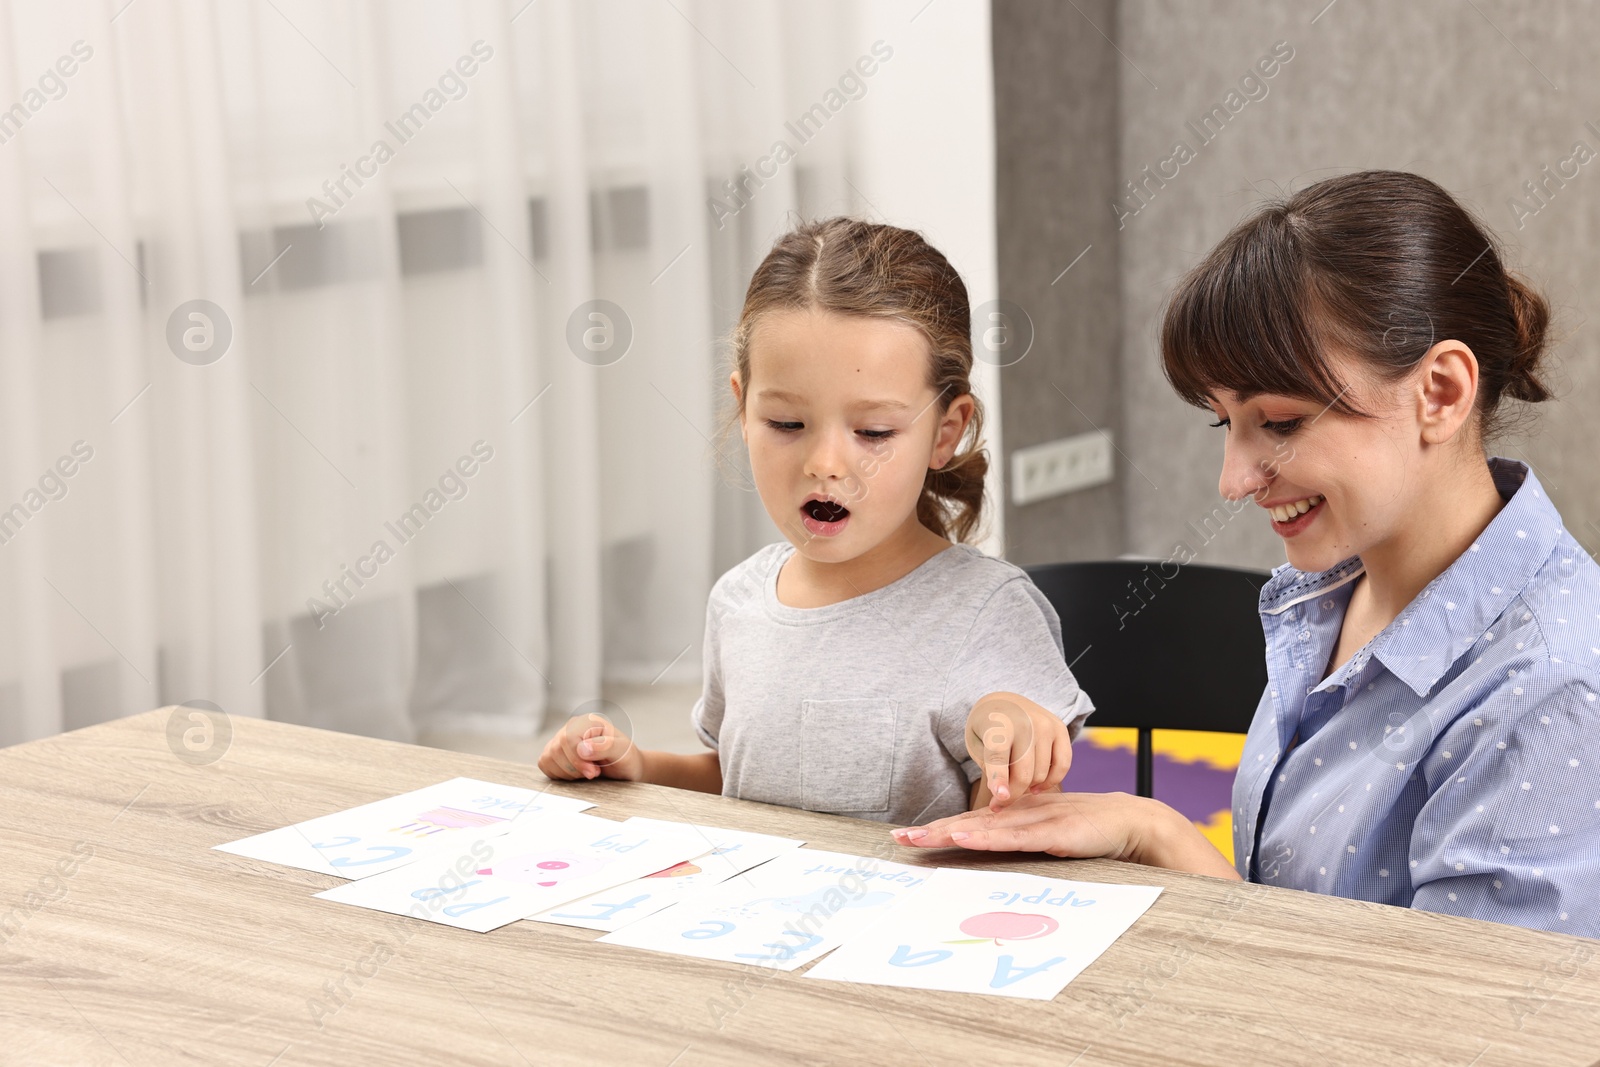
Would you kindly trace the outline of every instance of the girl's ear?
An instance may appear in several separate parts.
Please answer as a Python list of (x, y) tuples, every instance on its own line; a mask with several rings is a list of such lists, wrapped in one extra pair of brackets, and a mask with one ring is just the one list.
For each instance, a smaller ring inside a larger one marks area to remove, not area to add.
[(1466, 344), (1457, 340), (1445, 340), (1434, 344), (1424, 356), (1418, 367), (1417, 390), (1419, 421), (1423, 442), (1431, 444), (1445, 444), (1472, 421), (1480, 370), (1475, 356)]
[(746, 438), (745, 425), (745, 405), (739, 373), (736, 369), (730, 374), (729, 383), (736, 405), (741, 434), (741, 438)]
[(929, 468), (935, 470), (942, 469), (953, 457), (971, 421), (975, 408), (975, 399), (969, 394), (964, 394), (951, 401), (940, 418), (932, 454), (929, 463)]

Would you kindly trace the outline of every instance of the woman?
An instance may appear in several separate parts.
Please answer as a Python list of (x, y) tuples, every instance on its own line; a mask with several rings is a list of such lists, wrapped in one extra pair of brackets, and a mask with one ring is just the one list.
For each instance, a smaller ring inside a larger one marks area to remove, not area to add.
[(1183, 399), (1212, 411), (1227, 435), (1220, 490), (1228, 499), (1254, 498), (1289, 555), (1261, 592), (1260, 610), (1267, 641), (1268, 683), (1248, 734), (1233, 790), (1236, 871), (1184, 817), (1160, 802), (1120, 794), (1027, 795), (1003, 810), (974, 812), (894, 832), (900, 843), (1104, 857), (1595, 937), (1600, 927), (1600, 569), (1570, 535), (1528, 465), (1484, 456), (1505, 399), (1538, 402), (1550, 396), (1538, 370), (1549, 316), (1546, 301), (1506, 271), (1493, 241), (1446, 191), (1418, 175), (1367, 171), (1321, 182), (1264, 209), (1231, 232), (1181, 284), (1166, 313), (1161, 341), (1165, 373)]

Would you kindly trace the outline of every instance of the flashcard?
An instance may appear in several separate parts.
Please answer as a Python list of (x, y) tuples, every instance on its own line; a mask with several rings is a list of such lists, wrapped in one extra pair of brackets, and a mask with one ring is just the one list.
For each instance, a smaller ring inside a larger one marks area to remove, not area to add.
[(837, 946), (842, 939), (864, 925), (881, 922), (886, 912), (904, 896), (920, 887), (930, 872), (927, 868), (905, 866), (869, 858), (801, 848), (787, 852), (740, 876), (703, 889), (674, 906), (598, 939), (602, 942), (727, 962), (750, 964), (778, 970), (794, 970)]
[(516, 817), (552, 812), (575, 813), (594, 806), (589, 802), (524, 788), (494, 784), (467, 778), (456, 779), (213, 847), (219, 851), (351, 879), (359, 879), (393, 870), (417, 859), (426, 850), (458, 838), (489, 837), (509, 831)]
[(631, 828), (622, 823), (581, 814), (551, 813), (494, 836), (456, 837), (448, 849), (434, 848), (408, 865), (371, 878), (350, 882), (316, 894), (319, 898), (427, 920), (483, 933), (533, 914), (671, 866), (705, 849), (700, 835), (680, 829)]
[(1156, 900), (1160, 887), (1104, 884), (1051, 879), (1022, 874), (940, 868), (929, 877), (925, 886), (894, 912), (856, 935), (806, 974), (807, 978), (1050, 1000), (1122, 935)]
[(804, 843), (797, 840), (709, 826), (663, 821), (634, 817), (623, 823), (623, 827), (652, 828), (676, 828), (698, 834), (704, 851), (693, 858), (640, 879), (616, 886), (594, 895), (528, 917), (532, 920), (609, 932), (654, 914), (698, 892), (701, 888), (726, 881)]

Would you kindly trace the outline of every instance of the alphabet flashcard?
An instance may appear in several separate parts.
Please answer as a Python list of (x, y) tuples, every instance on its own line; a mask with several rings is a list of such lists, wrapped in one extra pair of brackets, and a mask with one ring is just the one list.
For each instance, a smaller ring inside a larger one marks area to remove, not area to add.
[(928, 879), (924, 888), (880, 921), (854, 936), (804, 977), (1050, 1001), (1150, 908), (1161, 891), (1159, 887), (1103, 884), (1052, 879), (1013, 873), (939, 868)]
[(676, 828), (699, 835), (703, 851), (693, 858), (637, 880), (613, 887), (600, 893), (530, 916), (533, 920), (610, 932), (663, 910), (708, 886), (729, 880), (803, 843), (797, 840), (723, 828), (634, 817), (623, 823), (623, 827), (648, 828)]
[(413, 863), (424, 851), (462, 839), (497, 836), (514, 828), (514, 820), (551, 812), (574, 813), (593, 807), (593, 803), (524, 788), (494, 784), (468, 778), (456, 779), (213, 847), (228, 853), (350, 879), (361, 879)]
[(863, 927), (881, 923), (902, 898), (917, 891), (931, 872), (926, 868), (904, 866), (872, 858), (800, 848), (786, 852), (741, 875), (700, 890), (678, 904), (599, 938), (601, 942), (786, 971), (798, 968), (824, 954)]
[(557, 812), (543, 815), (497, 835), (455, 836), (446, 847), (435, 846), (408, 865), (315, 894), (320, 898), (482, 932), (675, 865), (704, 850), (701, 836), (677, 826), (638, 827), (583, 814)]

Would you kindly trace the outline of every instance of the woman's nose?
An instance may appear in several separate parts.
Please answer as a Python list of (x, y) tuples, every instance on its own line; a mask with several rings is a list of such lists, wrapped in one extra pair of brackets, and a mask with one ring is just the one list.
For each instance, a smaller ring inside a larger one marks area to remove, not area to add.
[(1239, 500), (1263, 493), (1270, 483), (1262, 464), (1258, 462), (1253, 450), (1241, 441), (1241, 435), (1230, 432), (1225, 447), (1224, 460), (1219, 483), (1219, 491), (1227, 500)]

